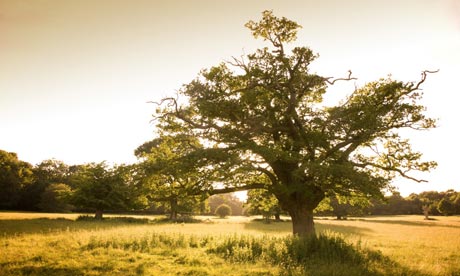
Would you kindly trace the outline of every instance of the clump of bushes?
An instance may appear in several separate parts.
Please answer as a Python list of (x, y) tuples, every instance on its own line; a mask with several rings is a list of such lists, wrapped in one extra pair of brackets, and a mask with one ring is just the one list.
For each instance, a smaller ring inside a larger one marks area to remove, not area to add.
[(364, 249), (359, 245), (354, 245), (345, 241), (344, 239), (337, 235), (331, 234), (322, 234), (318, 236), (302, 237), (288, 236), (290, 237), (278, 237), (230, 236), (215, 242), (208, 246), (207, 252), (219, 255), (228, 261), (240, 263), (251, 262), (265, 262), (281, 266), (287, 275), (394, 275), (392, 274), (402, 275), (406, 273), (410, 274), (406, 269), (399, 266), (388, 258), (383, 256), (380, 252)]
[(224, 218), (231, 215), (232, 214), (232, 210), (230, 206), (226, 204), (220, 204), (216, 209), (215, 214), (221, 218)]

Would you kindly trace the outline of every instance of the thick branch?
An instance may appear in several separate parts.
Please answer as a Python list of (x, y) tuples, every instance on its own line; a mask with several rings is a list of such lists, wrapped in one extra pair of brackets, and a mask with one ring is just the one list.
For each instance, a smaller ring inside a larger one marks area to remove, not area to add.
[(276, 176), (272, 173), (272, 172), (265, 168), (259, 167), (258, 167), (254, 169), (256, 169), (256, 170), (261, 172), (263, 173), (267, 176), (268, 176), (274, 186), (277, 182)]
[(260, 183), (252, 183), (254, 184), (249, 184), (244, 186), (232, 187), (228, 187), (219, 189), (215, 189), (208, 191), (207, 192), (211, 195), (229, 193), (233, 192), (242, 191), (256, 189), (266, 189), (266, 184)]

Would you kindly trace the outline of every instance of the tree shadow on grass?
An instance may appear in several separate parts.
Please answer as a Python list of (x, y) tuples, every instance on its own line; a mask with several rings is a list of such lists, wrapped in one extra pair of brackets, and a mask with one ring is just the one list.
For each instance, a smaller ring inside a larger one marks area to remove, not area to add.
[(282, 232), (291, 233), (292, 231), (292, 225), (290, 221), (275, 221), (268, 223), (262, 220), (258, 220), (254, 219), (256, 220), (251, 220), (250, 222), (246, 222), (244, 223), (244, 227), (245, 229), (258, 231), (265, 233), (274, 233), (274, 232), (278, 233)]
[(345, 235), (353, 235), (364, 236), (369, 234), (370, 233), (374, 232), (371, 228), (346, 225), (336, 224), (324, 224), (319, 222), (315, 222), (315, 225), (318, 232), (330, 231), (339, 233)]
[[(245, 229), (259, 231), (267, 234), (277, 232), (286, 232), (286, 234), (292, 233), (292, 221), (288, 220), (277, 222), (266, 223), (262, 221), (254, 220), (248, 223), (245, 223)], [(330, 231), (335, 232), (347, 235), (351, 234), (354, 235), (364, 235), (368, 234), (373, 231), (369, 228), (346, 225), (328, 224), (324, 224), (315, 220), (315, 226), (318, 232)]]
[(70, 276), (76, 276), (85, 275), (85, 272), (77, 268), (62, 268), (43, 266), (25, 266), (20, 268), (6, 269), (0, 272), (4, 275), (23, 275), (38, 276), (49, 275)]
[(352, 221), (359, 221), (372, 223), (391, 224), (404, 225), (409, 226), (430, 227), (439, 227), (456, 228), (460, 228), (460, 226), (447, 224), (437, 223), (437, 221), (435, 220), (419, 221), (396, 220), (390, 220), (370, 219), (352, 219)]
[(90, 218), (78, 220), (74, 220), (63, 218), (57, 218), (53, 219), (49, 218), (25, 219), (20, 220), (16, 219), (10, 220), (0, 220), (0, 235), (5, 236), (11, 236), (25, 234), (42, 233), (40, 234), (54, 233), (64, 231), (95, 230), (111, 229), (111, 228), (124, 226), (132, 224), (147, 224), (151, 222), (150, 220), (141, 218), (125, 217), (109, 217), (101, 221)]

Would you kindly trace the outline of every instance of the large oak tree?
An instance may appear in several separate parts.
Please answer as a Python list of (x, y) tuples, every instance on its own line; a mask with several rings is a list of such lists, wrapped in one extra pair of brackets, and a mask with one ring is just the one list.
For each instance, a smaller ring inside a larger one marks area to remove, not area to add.
[(156, 115), (158, 127), (162, 133), (171, 136), (182, 134), (193, 135), (199, 138), (206, 147), (189, 154), (189, 158), (195, 159), (196, 168), (221, 173), (221, 183), (227, 186), (227, 191), (259, 188), (263, 188), (274, 194), (282, 207), (291, 216), (294, 234), (305, 235), (314, 234), (313, 210), (326, 196), (335, 194), (342, 195), (381, 196), (384, 189), (389, 188), (392, 180), (396, 175), (419, 181), (408, 173), (412, 171), (426, 171), (434, 167), (436, 162), (421, 162), (421, 154), (412, 150), (410, 142), (400, 136), (400, 129), (426, 130), (435, 127), (435, 121), (422, 114), (426, 108), (418, 103), (422, 95), (420, 88), (429, 72), (425, 70), (418, 82), (402, 82), (388, 78), (369, 83), (350, 92), (349, 96), (336, 106), (328, 107), (322, 104), (323, 96), (330, 86), (341, 80), (352, 80), (351, 71), (348, 77), (336, 79), (321, 76), (310, 71), (310, 65), (317, 57), (309, 47), (294, 47), (288, 52), (287, 44), (295, 41), (299, 25), (291, 20), (276, 17), (269, 11), (265, 11), (260, 22), (249, 21), (246, 25), (255, 37), (268, 42), (268, 46), (244, 57), (233, 59), (201, 72), (197, 78), (182, 88), (176, 97), (164, 98), (159, 104)]

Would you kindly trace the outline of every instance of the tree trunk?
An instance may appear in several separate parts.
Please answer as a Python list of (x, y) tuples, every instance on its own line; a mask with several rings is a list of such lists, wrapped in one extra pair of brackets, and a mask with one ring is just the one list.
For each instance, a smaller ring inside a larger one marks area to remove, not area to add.
[(293, 231), (294, 235), (303, 237), (307, 236), (316, 235), (315, 230), (313, 218), (313, 211), (324, 198), (325, 194), (318, 188), (314, 187), (307, 192), (296, 192), (285, 195), (282, 194), (277, 197), (281, 207), (290, 215), (292, 221)]
[(171, 210), (170, 214), (169, 219), (175, 221), (173, 220), (177, 220), (177, 212), (175, 210)]
[(99, 209), (97, 209), (95, 213), (95, 219), (98, 220), (102, 220), (103, 218), (103, 210)]
[(292, 210), (287, 210), (291, 217), (293, 229), (293, 234), (297, 236), (308, 236), (316, 234), (314, 225), (313, 216), (313, 209), (309, 208), (305, 206), (296, 206), (299, 207)]
[(171, 209), (170, 214), (170, 220), (177, 220), (177, 199), (174, 198), (170, 200)]

